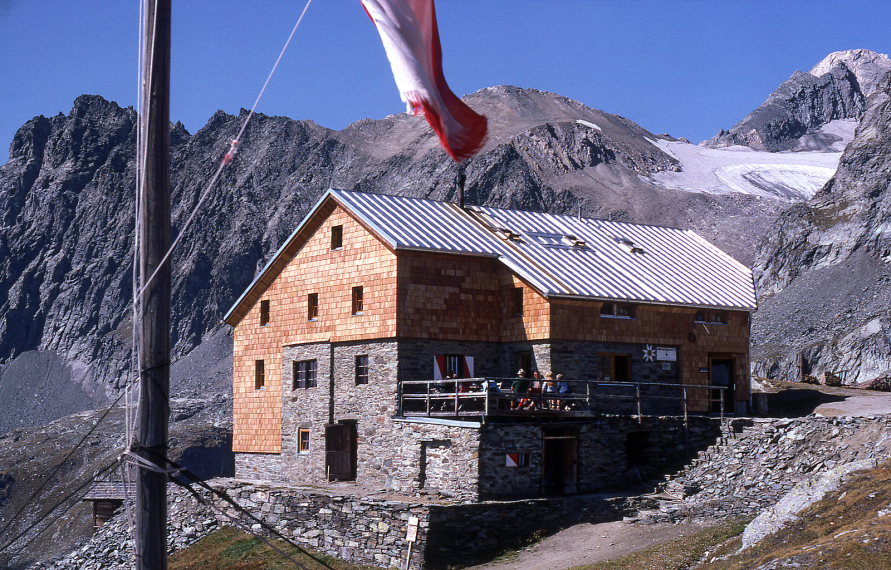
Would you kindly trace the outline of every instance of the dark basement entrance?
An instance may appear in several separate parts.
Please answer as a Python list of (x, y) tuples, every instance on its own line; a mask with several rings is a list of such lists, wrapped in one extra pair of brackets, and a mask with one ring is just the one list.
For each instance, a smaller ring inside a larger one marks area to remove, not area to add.
[(564, 428), (545, 428), (543, 440), (543, 449), (542, 494), (547, 495), (574, 494), (577, 490), (577, 466), (578, 440), (576, 430)]
[(356, 479), (357, 463), (357, 421), (342, 421), (335, 424), (326, 424), (325, 429), (325, 467), (328, 481), (352, 481)]

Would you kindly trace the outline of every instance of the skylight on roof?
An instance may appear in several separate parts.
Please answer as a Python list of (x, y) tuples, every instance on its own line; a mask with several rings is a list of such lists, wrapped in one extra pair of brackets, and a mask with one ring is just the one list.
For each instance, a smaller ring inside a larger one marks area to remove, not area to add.
[(526, 232), (526, 234), (536, 242), (546, 247), (555, 248), (571, 248), (588, 247), (585, 241), (573, 235), (557, 233), (537, 232)]
[(623, 249), (630, 253), (639, 254), (644, 254), (645, 252), (643, 248), (638, 246), (634, 242), (629, 239), (622, 237), (616, 237), (615, 240), (618, 245)]

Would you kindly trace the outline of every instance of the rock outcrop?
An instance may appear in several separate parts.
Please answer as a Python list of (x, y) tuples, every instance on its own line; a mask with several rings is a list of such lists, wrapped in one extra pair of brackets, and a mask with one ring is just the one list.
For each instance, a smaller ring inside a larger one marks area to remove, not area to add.
[(702, 144), (714, 148), (736, 145), (774, 152), (792, 150), (815, 150), (838, 151), (848, 142), (838, 129), (824, 128), (833, 121), (860, 120), (866, 109), (866, 99), (878, 89), (881, 77), (891, 69), (891, 60), (885, 55), (862, 49), (833, 52), (809, 72), (798, 71), (778, 88), (762, 105), (727, 131), (723, 131)]
[(889, 73), (870, 98), (866, 114), (842, 157), (835, 177), (810, 201), (796, 205), (784, 213), (759, 247), (755, 270), (760, 298), (760, 308), (753, 322), (753, 336), (755, 371), (761, 375), (794, 380), (805, 374), (816, 376), (823, 372), (834, 372), (848, 384), (868, 380), (891, 370), (891, 321), (887, 309), (891, 302), (891, 188), (891, 77)]

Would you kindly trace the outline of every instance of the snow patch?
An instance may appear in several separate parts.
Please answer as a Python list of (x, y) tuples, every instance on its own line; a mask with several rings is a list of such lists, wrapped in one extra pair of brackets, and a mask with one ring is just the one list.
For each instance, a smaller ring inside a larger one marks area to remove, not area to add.
[(599, 131), (602, 131), (601, 127), (600, 127), (594, 123), (580, 119), (576, 119), (576, 123), (592, 128)]
[[(813, 152), (775, 153), (756, 151), (744, 146), (735, 146), (716, 149), (702, 147), (680, 141), (646, 140), (678, 160), (683, 168), (680, 172), (659, 172), (650, 177), (657, 185), (678, 190), (716, 194), (736, 193), (775, 198), (790, 202), (808, 199), (832, 177), (836, 170), (841, 153)], [(848, 128), (848, 125), (835, 125), (831, 128), (841, 131)]]

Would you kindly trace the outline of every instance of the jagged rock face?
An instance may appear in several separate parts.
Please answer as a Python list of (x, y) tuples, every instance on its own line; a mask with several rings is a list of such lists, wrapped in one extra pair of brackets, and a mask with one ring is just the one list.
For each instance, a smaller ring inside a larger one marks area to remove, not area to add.
[(849, 69), (855, 75), (861, 91), (867, 98), (877, 91), (884, 76), (891, 68), (891, 59), (885, 54), (881, 54), (865, 49), (856, 49), (835, 52), (831, 53), (819, 63), (810, 71), (811, 75), (818, 77), (830, 72), (833, 68), (843, 65)]
[(836, 175), (811, 201), (794, 206), (784, 214), (759, 248), (755, 272), (762, 301), (753, 324), (756, 372), (795, 379), (801, 372), (799, 365), (803, 358), (803, 373), (816, 374), (825, 371), (840, 373), (850, 383), (869, 379), (891, 369), (891, 320), (887, 314), (891, 301), (891, 236), (888, 229), (891, 225), (891, 74), (887, 74), (868, 102), (868, 109), (852, 142), (843, 155)]
[(763, 104), (728, 131), (723, 131), (701, 144), (715, 148), (736, 145), (774, 152), (790, 150), (836, 150), (838, 142), (847, 142), (837, 133), (820, 129), (833, 121), (848, 119), (860, 120), (866, 108), (866, 100), (877, 88), (879, 79), (891, 69), (891, 61), (886, 55), (864, 50), (851, 50), (832, 53), (808, 73), (799, 71), (777, 89)]
[[(10, 363), (0, 377), (0, 434), (13, 427), (35, 425), (97, 404), (131, 375), (131, 321), (135, 114), (97, 96), (81, 96), (68, 116), (37, 117), (22, 127), (12, 143), (9, 162), (0, 169), (0, 363)], [(220, 319), (265, 262), (327, 188), (334, 187), (439, 199), (454, 199), (458, 166), (447, 157), (423, 119), (406, 115), (360, 121), (339, 132), (310, 122), (256, 115), (242, 138), (241, 151), (199, 209), (194, 223), (173, 256), (173, 355), (181, 360), (220, 326)], [(650, 142), (659, 138), (625, 118), (599, 111), (558, 95), (513, 87), (490, 87), (468, 97), (470, 104), (490, 117), (491, 135), (482, 153), (465, 163), (467, 202), (495, 206), (587, 215), (696, 229), (747, 263), (757, 240), (781, 203), (744, 196), (714, 196), (657, 187), (647, 177), (680, 168), (678, 161)], [(177, 124), (171, 134), (174, 233), (184, 223), (245, 117), (218, 112), (194, 136)], [(48, 393), (65, 393), (49, 416), (23, 403), (27, 386), (39, 386)], [(185, 366), (181, 382), (193, 390), (221, 387), (216, 368), (210, 381), (200, 366)], [(231, 348), (216, 342), (212, 360), (223, 361)], [(35, 366), (14, 365), (26, 352)], [(11, 414), (17, 405), (34, 413)]]

